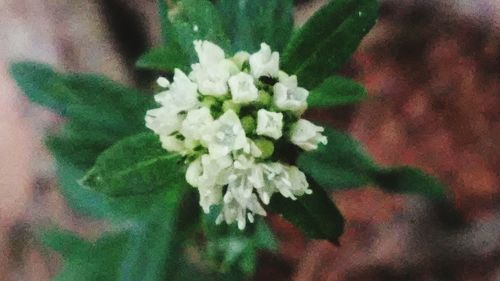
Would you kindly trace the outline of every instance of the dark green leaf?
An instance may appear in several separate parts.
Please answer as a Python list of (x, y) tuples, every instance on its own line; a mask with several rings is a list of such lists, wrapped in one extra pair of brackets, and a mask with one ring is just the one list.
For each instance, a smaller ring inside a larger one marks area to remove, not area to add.
[(270, 205), (271, 209), (276, 212), (281, 214), (311, 239), (326, 239), (333, 243), (338, 244), (338, 240), (344, 229), (344, 220), (340, 212), (328, 194), (311, 179), (308, 180), (313, 193), (309, 195), (305, 195), (300, 197), (295, 201), (279, 196), (273, 196)]
[(445, 199), (446, 195), (445, 190), (441, 183), (435, 178), (421, 171), (421, 170), (410, 167), (394, 167), (396, 168), (381, 169), (378, 173), (374, 174), (374, 182), (385, 191), (392, 193), (402, 193), (419, 194), (431, 199)]
[(332, 129), (326, 128), (324, 133), (328, 140), (328, 145), (320, 145), (316, 151), (302, 153), (299, 157), (297, 163), (301, 170), (310, 176), (324, 188), (338, 189), (363, 186), (370, 183), (372, 171), (377, 170), (376, 166), (367, 154), (364, 152), (359, 143), (347, 135)]
[(208, 0), (180, 0), (173, 17), (172, 24), (175, 31), (180, 48), (188, 54), (191, 62), (195, 62), (197, 60), (194, 48), (193, 41), (198, 39), (210, 41), (218, 45), (227, 50), (229, 46), (229, 41), (223, 29), (221, 21), (215, 8)]
[(376, 20), (378, 7), (377, 0), (332, 0), (311, 17), (306, 23), (292, 38), (285, 50), (282, 60), (282, 66), (285, 71), (296, 74), (299, 79), (299, 83), (305, 87), (311, 89), (318, 85), (325, 79), (330, 76), (349, 60), (352, 54), (357, 48), (361, 40), (367, 33), (374, 24)]
[(189, 58), (185, 54), (180, 48), (166, 47), (152, 49), (140, 57), (136, 63), (136, 67), (145, 69), (168, 72), (173, 72), (176, 67), (186, 72), (186, 69), (189, 65)]
[(180, 156), (173, 154), (169, 154), (161, 145), (157, 136), (152, 133), (144, 133), (136, 136), (130, 137), (117, 143), (107, 150), (97, 158), (95, 166), (86, 174), (83, 180), (83, 184), (105, 194), (113, 196), (126, 195), (143, 194), (159, 190), (164, 189), (168, 186), (180, 184), (184, 183), (184, 170), (183, 166), (180, 162)]
[(228, 0), (220, 0), (217, 5), (225, 29), (232, 43), (232, 49), (234, 52), (242, 50), (252, 52), (259, 49), (260, 43), (265, 42), (271, 46), (273, 50), (281, 52), (288, 41), (293, 29), (293, 4), (291, 0), (244, 0), (240, 1)]
[(354, 103), (361, 101), (368, 95), (364, 87), (350, 79), (336, 76), (332, 76), (326, 80), (316, 88), (311, 91), (308, 98), (308, 105), (311, 107), (332, 107)]

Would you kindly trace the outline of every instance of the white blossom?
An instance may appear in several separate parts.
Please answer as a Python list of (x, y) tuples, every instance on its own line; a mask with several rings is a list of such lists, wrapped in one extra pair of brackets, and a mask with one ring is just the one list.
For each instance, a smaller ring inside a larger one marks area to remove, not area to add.
[(146, 120), (146, 127), (150, 129), (160, 136), (167, 136), (171, 134), (179, 129), (183, 120), (183, 115), (179, 114), (174, 110), (169, 107), (161, 107), (156, 109), (148, 110), (146, 113), (145, 122)]
[(252, 76), (243, 72), (239, 73), (229, 78), (228, 82), (231, 92), (233, 102), (240, 104), (245, 103), (249, 103), (258, 99), (258, 90), (254, 83), (254, 80)]
[(194, 47), (199, 59), (200, 64), (206, 66), (211, 66), (220, 62), (224, 60), (225, 56), (224, 51), (220, 47), (213, 43), (208, 41), (194, 40)]
[(297, 123), (293, 125), (290, 134), (290, 141), (305, 150), (308, 151), (317, 149), (319, 144), (327, 144), (327, 137), (321, 134), (324, 130), (324, 127), (317, 126), (310, 122), (304, 119), (300, 119)]
[(257, 125), (256, 134), (270, 137), (274, 139), (278, 139), (282, 136), (283, 122), (283, 114), (281, 113), (271, 112), (264, 109), (260, 109), (257, 114)]
[(233, 110), (229, 110), (211, 124), (208, 135), (203, 136), (202, 140), (208, 148), (210, 154), (215, 157), (219, 157), (227, 155), (231, 152), (242, 149), (248, 153), (250, 150), (250, 145), (247, 140), (245, 133), (238, 116)]
[(177, 113), (183, 111), (191, 109), (195, 107), (199, 104), (197, 89), (197, 85), (190, 80), (181, 70), (175, 68), (173, 82), (168, 90), (155, 95), (155, 100), (160, 104), (169, 108)]
[(267, 76), (274, 77), (278, 76), (279, 70), (279, 52), (271, 52), (270, 46), (264, 43), (260, 44), (261, 49), (257, 52), (253, 54), (249, 57), (249, 62), (252, 75), (256, 78), (263, 76)]
[[(225, 222), (229, 224), (236, 222), (239, 229), (244, 229), (248, 221), (252, 223), (255, 215), (265, 216), (266, 212), (262, 206), (270, 203), (272, 196), (281, 196), (292, 199), (312, 193), (305, 174), (295, 167), (271, 159), (272, 152), (287, 127), (288, 140), (306, 150), (316, 149), (320, 143), (327, 144), (327, 138), (321, 134), (324, 129), (300, 118), (295, 124), (287, 124), (285, 116), (291, 111), (298, 119), (307, 107), (308, 90), (300, 87), (296, 76), (279, 70), (279, 55), (263, 42), (259, 51), (251, 55), (246, 52), (238, 52), (231, 58), (226, 59), (224, 51), (218, 46), (208, 41), (197, 40), (193, 42), (199, 61), (191, 66), (191, 71), (188, 75), (176, 68), (172, 83), (162, 76), (156, 81), (164, 90), (154, 97), (161, 107), (147, 111), (145, 118), (146, 126), (159, 136), (162, 147), (168, 151), (181, 154), (188, 163), (185, 176), (187, 182), (199, 191), (199, 203), (205, 213), (210, 211), (211, 206), (220, 205), (221, 211), (215, 223)], [(257, 80), (263, 76), (278, 78), (270, 94), (262, 94), (269, 91), (268, 86)], [(245, 117), (244, 128), (240, 119)]]
[(199, 63), (192, 65), (192, 71), (189, 76), (193, 81), (197, 82), (199, 91), (204, 95), (217, 96), (222, 96), (227, 94), (228, 90), (227, 81), (230, 76), (230, 71), (225, 63), (220, 63), (209, 66), (205, 66)]
[(273, 102), (279, 109), (284, 110), (289, 110), (301, 114), (306, 110), (307, 106), (307, 98), (309, 93), (306, 89), (299, 87), (291, 87), (294, 83), (291, 81), (286, 81), (285, 83), (279, 82), (274, 85), (273, 90), (274, 88)]
[(188, 112), (184, 120), (180, 129), (180, 132), (186, 139), (196, 141), (201, 140), (201, 137), (205, 134), (207, 134), (207, 130), (214, 121), (209, 109), (205, 107), (200, 107), (202, 108), (192, 110)]

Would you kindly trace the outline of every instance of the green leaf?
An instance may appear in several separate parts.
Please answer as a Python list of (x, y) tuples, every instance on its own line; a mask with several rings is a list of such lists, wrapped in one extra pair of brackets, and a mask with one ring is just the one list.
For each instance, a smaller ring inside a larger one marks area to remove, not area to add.
[(125, 233), (109, 234), (102, 237), (93, 243), (85, 240), (71, 233), (62, 231), (52, 231), (42, 236), (42, 240), (46, 245), (60, 253), (63, 257), (64, 261), (63, 270), (58, 274), (54, 280), (59, 281), (102, 281), (117, 280), (118, 271), (128, 237)]
[(193, 41), (198, 39), (210, 41), (220, 46), (224, 49), (228, 50), (229, 44), (229, 40), (226, 35), (216, 9), (208, 0), (180, 0), (173, 15), (172, 25), (175, 31), (180, 48), (188, 54), (191, 62), (195, 62), (197, 59), (194, 49)]
[(140, 57), (136, 63), (136, 67), (140, 68), (145, 69), (168, 72), (173, 72), (176, 67), (186, 72), (189, 65), (189, 59), (185, 53), (179, 48), (169, 47), (161, 47), (152, 49)]
[(307, 179), (313, 192), (309, 195), (305, 195), (300, 197), (295, 201), (279, 196), (273, 196), (271, 201), (270, 206), (273, 211), (281, 214), (311, 239), (325, 239), (335, 244), (338, 244), (338, 240), (344, 229), (344, 220), (340, 212), (328, 194), (311, 179)]
[(419, 194), (431, 199), (446, 199), (446, 195), (445, 190), (441, 183), (435, 178), (426, 174), (421, 170), (410, 167), (397, 167), (393, 168), (381, 169), (378, 173), (374, 174), (374, 182), (385, 191), (392, 193), (400, 193)]
[(155, 201), (147, 219), (138, 221), (130, 230), (131, 236), (120, 268), (119, 281), (132, 281), (139, 280), (146, 281), (167, 280), (166, 276), (172, 276), (176, 270), (180, 254), (180, 241), (184, 237), (178, 237), (177, 226), (177, 219), (182, 200), (182, 196), (187, 189), (186, 186), (173, 186), (158, 196)]
[(180, 163), (181, 157), (175, 154), (169, 154), (161, 145), (157, 136), (152, 133), (144, 133), (136, 136), (130, 137), (115, 144), (98, 157), (94, 166), (87, 174), (82, 181), (83, 184), (105, 194), (112, 196), (143, 194), (164, 189), (169, 185), (184, 184), (184, 169), (182, 164)]
[(285, 50), (282, 60), (282, 68), (289, 73), (297, 74), (299, 83), (305, 87), (311, 89), (318, 85), (325, 79), (330, 76), (347, 62), (360, 43), (362, 38), (366, 35), (376, 21), (378, 10), (377, 0), (332, 0), (311, 17), (294, 35)]
[(359, 143), (347, 135), (331, 129), (325, 128), (324, 134), (328, 137), (328, 144), (320, 146), (316, 151), (302, 153), (299, 157), (297, 163), (301, 170), (316, 181), (323, 187), (329, 190), (334, 190), (364, 186), (371, 184), (379, 186), (382, 190), (393, 193), (403, 193), (418, 194), (426, 197), (430, 199), (446, 199), (445, 189), (438, 180), (431, 176), (426, 174), (418, 169), (407, 167), (382, 168), (376, 165), (371, 159), (366, 152), (363, 151)]
[(332, 76), (327, 79), (321, 84), (310, 92), (307, 103), (311, 107), (332, 107), (354, 103), (359, 102), (366, 98), (367, 92), (365, 88), (359, 84), (350, 79), (336, 76)]
[(168, 17), (169, 8), (167, 4), (167, 0), (155, 0), (157, 1), (158, 13), (160, 20), (161, 30), (161, 34), (163, 45), (167, 45), (170, 40), (176, 36), (173, 36), (173, 29), (170, 21)]
[(365, 152), (357, 141), (345, 134), (329, 128), (325, 128), (324, 134), (328, 139), (328, 145), (320, 145), (318, 149), (314, 151), (302, 153), (298, 158), (297, 163), (300, 169), (313, 178), (320, 185), (325, 188), (338, 189), (356, 187), (365, 185), (371, 182), (371, 176), (372, 172), (378, 169), (375, 164)]
[(250, 52), (257, 51), (260, 47), (260, 43), (265, 42), (270, 45), (272, 49), (281, 52), (288, 41), (291, 35), (293, 27), (293, 4), (291, 0), (244, 0), (240, 1), (228, 0), (219, 0), (217, 6), (224, 28), (232, 43), (232, 48), (233, 52), (244, 50)]
[(143, 119), (148, 108), (152, 107), (153, 101), (141, 92), (128, 88), (98, 75), (88, 74), (60, 74), (47, 65), (30, 62), (19, 62), (11, 65), (11, 73), (18, 85), (30, 100), (48, 108), (80, 124), (90, 124), (94, 128), (112, 132), (122, 137), (145, 130)]

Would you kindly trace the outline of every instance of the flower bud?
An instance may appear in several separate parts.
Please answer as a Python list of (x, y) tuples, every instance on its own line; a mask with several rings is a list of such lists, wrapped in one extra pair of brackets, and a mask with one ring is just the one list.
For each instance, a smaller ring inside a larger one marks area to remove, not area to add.
[(260, 149), (262, 153), (260, 157), (260, 158), (265, 159), (266, 159), (272, 156), (274, 152), (274, 146), (273, 142), (264, 138), (259, 138), (254, 141), (255, 145)]

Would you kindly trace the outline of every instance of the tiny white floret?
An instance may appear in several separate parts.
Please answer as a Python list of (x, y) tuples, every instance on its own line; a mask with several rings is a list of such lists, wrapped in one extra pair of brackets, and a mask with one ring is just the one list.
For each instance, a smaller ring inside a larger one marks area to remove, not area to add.
[(228, 83), (231, 91), (232, 101), (239, 104), (248, 103), (257, 100), (258, 96), (258, 90), (254, 83), (254, 79), (251, 75), (241, 72), (229, 78)]
[(250, 66), (251, 74), (256, 78), (263, 76), (277, 77), (279, 72), (279, 52), (272, 52), (269, 45), (265, 44), (266, 43), (261, 43), (261, 49), (257, 52), (253, 54), (249, 57), (249, 62)]
[(290, 133), (290, 141), (305, 150), (308, 151), (317, 149), (319, 144), (327, 144), (328, 141), (325, 135), (320, 134), (324, 131), (324, 127), (314, 125), (313, 123), (307, 120), (300, 119), (297, 123), (293, 125)]
[(257, 114), (257, 125), (256, 134), (270, 137), (274, 139), (278, 139), (282, 136), (283, 122), (283, 114), (281, 113), (271, 112), (264, 109), (260, 109)]

